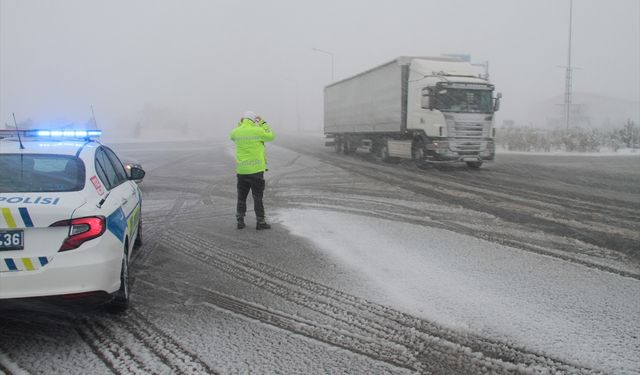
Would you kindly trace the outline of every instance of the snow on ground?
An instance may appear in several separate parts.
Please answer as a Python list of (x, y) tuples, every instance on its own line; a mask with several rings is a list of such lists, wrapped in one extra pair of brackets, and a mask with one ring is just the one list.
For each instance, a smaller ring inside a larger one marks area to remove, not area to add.
[(0, 351), (0, 374), (4, 374), (2, 367), (5, 367), (7, 371), (10, 371), (10, 374), (21, 375), (28, 375), (29, 373), (21, 368), (16, 364), (11, 361), (8, 356)]
[(522, 345), (526, 348), (613, 373), (640, 373), (640, 281), (593, 269), (577, 264), (500, 245), (442, 230), (373, 218), (319, 210), (286, 209), (277, 212), (276, 219), (295, 235), (307, 238), (321, 250), (360, 274), (377, 293), (363, 297), (373, 299), (382, 292), (388, 300), (379, 302), (455, 329), (466, 330), (492, 338)]
[(562, 156), (640, 156), (640, 149), (625, 148), (614, 151), (607, 149), (603, 149), (599, 152), (570, 152), (557, 150), (548, 152), (536, 151), (513, 151), (502, 148), (496, 148), (496, 154), (507, 154), (530, 155)]

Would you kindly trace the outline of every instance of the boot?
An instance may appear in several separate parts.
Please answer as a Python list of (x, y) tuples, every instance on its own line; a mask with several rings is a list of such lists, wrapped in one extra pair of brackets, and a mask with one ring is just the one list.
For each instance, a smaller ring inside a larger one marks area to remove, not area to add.
[(271, 229), (271, 225), (267, 224), (264, 218), (258, 218), (256, 226), (256, 230), (264, 230)]
[(246, 226), (244, 221), (244, 217), (242, 216), (237, 216), (237, 229), (244, 229)]

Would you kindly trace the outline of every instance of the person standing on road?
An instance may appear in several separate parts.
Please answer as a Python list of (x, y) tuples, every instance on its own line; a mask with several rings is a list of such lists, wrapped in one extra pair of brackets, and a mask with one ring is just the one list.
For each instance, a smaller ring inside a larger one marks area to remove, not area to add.
[(254, 209), (257, 222), (256, 227), (257, 231), (272, 228), (266, 221), (263, 199), (265, 184), (264, 173), (266, 169), (266, 160), (265, 143), (274, 140), (274, 134), (271, 129), (263, 119), (252, 111), (247, 111), (236, 128), (231, 132), (230, 139), (236, 143), (237, 201), (237, 229), (245, 229), (244, 217), (246, 213), (246, 200), (251, 190), (254, 203)]

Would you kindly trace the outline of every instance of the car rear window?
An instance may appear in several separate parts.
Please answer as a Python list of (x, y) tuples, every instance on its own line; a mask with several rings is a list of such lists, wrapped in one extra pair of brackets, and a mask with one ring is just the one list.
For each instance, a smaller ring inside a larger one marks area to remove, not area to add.
[(85, 167), (83, 161), (74, 156), (41, 154), (0, 154), (0, 193), (17, 192), (59, 192), (78, 191), (84, 189), (85, 175)]

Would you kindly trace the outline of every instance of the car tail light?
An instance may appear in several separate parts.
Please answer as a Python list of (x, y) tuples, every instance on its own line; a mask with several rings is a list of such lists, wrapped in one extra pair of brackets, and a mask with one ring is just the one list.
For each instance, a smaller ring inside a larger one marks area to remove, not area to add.
[(106, 231), (106, 219), (102, 216), (97, 216), (93, 217), (86, 217), (61, 221), (52, 224), (51, 227), (69, 226), (69, 234), (58, 251), (60, 252), (78, 248), (82, 243), (101, 236)]

